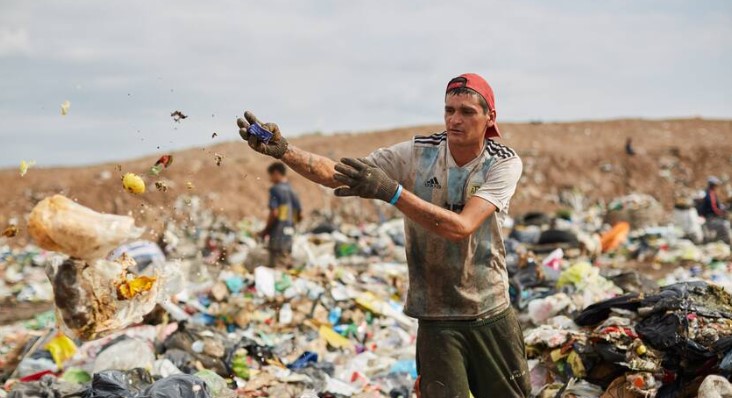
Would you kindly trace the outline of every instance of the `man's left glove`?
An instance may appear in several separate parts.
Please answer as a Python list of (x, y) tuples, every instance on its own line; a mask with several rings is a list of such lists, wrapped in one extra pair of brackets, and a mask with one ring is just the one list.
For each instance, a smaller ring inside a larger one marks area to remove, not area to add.
[[(288, 141), (282, 136), (277, 124), (273, 123), (268, 123), (264, 124), (260, 122), (252, 112), (246, 110), (244, 119), (238, 117), (237, 122), (240, 135), (248, 143), (251, 148), (258, 152), (278, 159), (282, 158), (288, 147)], [(256, 123), (263, 128), (272, 133), (272, 138), (266, 143), (250, 132), (251, 125)]]
[(399, 186), (398, 182), (392, 179), (382, 170), (366, 159), (343, 158), (335, 167), (336, 172), (334, 179), (346, 185), (345, 187), (340, 187), (335, 190), (335, 195), (340, 197), (355, 196), (370, 199), (379, 199), (388, 203), (394, 196)]

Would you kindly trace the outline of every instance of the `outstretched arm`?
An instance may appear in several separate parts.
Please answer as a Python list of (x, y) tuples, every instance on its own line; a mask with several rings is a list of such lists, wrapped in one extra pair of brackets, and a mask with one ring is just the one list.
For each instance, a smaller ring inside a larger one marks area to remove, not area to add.
[(334, 167), (336, 162), (326, 157), (311, 153), (291, 145), (289, 145), (281, 160), (296, 172), (311, 181), (331, 188), (335, 188), (342, 185), (334, 179), (335, 170)]
[(432, 204), (405, 190), (382, 170), (366, 159), (353, 159), (343, 158), (335, 167), (337, 172), (334, 178), (343, 185), (335, 190), (336, 196), (359, 196), (363, 198), (378, 199), (395, 205), (406, 217), (432, 232), (446, 239), (457, 242), (466, 238), (476, 231), (479, 226), (491, 215), (496, 211), (497, 207), (481, 197), (472, 197), (466, 204), (461, 213), (456, 213)]

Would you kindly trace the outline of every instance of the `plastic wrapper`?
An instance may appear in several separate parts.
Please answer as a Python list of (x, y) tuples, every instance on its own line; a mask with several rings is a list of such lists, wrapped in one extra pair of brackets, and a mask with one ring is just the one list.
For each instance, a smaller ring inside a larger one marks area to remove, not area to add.
[(71, 200), (61, 195), (55, 195), (39, 202), (34, 208), (30, 214), (28, 222), (28, 231), (40, 247), (47, 250), (61, 252), (73, 257), (91, 261), (102, 257), (125, 241), (139, 236), (143, 230), (134, 226), (134, 219), (130, 217), (98, 213)]
[(571, 379), (568, 383), (561, 395), (562, 398), (592, 398), (600, 396), (603, 392), (602, 388), (583, 380)]
[(143, 316), (152, 311), (158, 301), (162, 301), (170, 292), (164, 284), (165, 276), (174, 273), (170, 269), (173, 265), (167, 264), (161, 267), (149, 267), (154, 276), (137, 276), (128, 271), (128, 264), (103, 260), (98, 260), (90, 264), (78, 259), (68, 259), (57, 267), (49, 267), (46, 272), (53, 285), (57, 319), (62, 330), (66, 335), (85, 340), (95, 339), (143, 320)]
[(77, 348), (73, 341), (64, 335), (56, 335), (46, 346), (46, 348), (50, 353), (59, 370), (63, 367), (63, 363), (74, 356), (77, 351)]
[(540, 325), (550, 318), (566, 310), (572, 309), (572, 302), (569, 296), (563, 293), (559, 293), (548, 297), (531, 301), (528, 306), (529, 317), (535, 325)]
[(180, 369), (173, 364), (169, 359), (159, 359), (154, 362), (151, 372), (153, 376), (166, 377), (182, 373)]
[[(193, 377), (197, 377), (205, 382), (211, 392), (212, 396), (218, 398), (233, 397), (237, 396), (234, 392), (228, 389), (226, 380), (211, 370), (204, 369), (196, 373)], [(181, 391), (176, 391), (175, 396), (180, 396)], [(168, 394), (162, 395), (166, 397), (171, 396), (169, 391)], [(184, 375), (190, 378), (190, 375)]]
[(718, 375), (709, 375), (704, 380), (700, 386), (698, 393), (698, 398), (717, 398), (732, 397), (732, 385), (728, 379)]
[(97, 373), (106, 370), (130, 370), (138, 367), (148, 369), (152, 369), (155, 361), (155, 356), (153, 348), (147, 342), (137, 339), (125, 339), (105, 349), (99, 353), (95, 360), (93, 372)]
[(630, 231), (630, 224), (627, 222), (618, 222), (613, 228), (602, 235), (601, 238), (602, 251), (607, 252), (611, 251), (619, 247), (623, 243), (627, 240), (628, 235)]

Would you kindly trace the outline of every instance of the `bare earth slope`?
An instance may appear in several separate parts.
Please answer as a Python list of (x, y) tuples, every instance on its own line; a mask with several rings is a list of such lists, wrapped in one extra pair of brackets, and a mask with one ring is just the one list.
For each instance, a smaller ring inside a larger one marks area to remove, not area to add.
[[(674, 192), (684, 186), (702, 189), (707, 175), (714, 174), (724, 178), (729, 176), (732, 163), (732, 121), (686, 119), (659, 121), (637, 120), (533, 124), (521, 123), (505, 123), (501, 125), (504, 134), (503, 143), (516, 149), (524, 161), (524, 174), (510, 211), (516, 213), (535, 209), (552, 210), (557, 208), (556, 195), (563, 187), (576, 187), (592, 198), (607, 199), (630, 192), (650, 193), (670, 208)], [(199, 195), (215, 210), (237, 218), (249, 215), (262, 216), (268, 188), (265, 169), (271, 160), (251, 151), (242, 141), (231, 141), (204, 148), (191, 149), (174, 153), (173, 165), (158, 177), (146, 177), (148, 191), (142, 196), (131, 195), (122, 189), (120, 178), (124, 172), (146, 173), (161, 154), (124, 162), (76, 168), (33, 168), (23, 177), (14, 169), (0, 171), (0, 228), (16, 217), (22, 234), (13, 243), (20, 244), (25, 241), (25, 216), (39, 199), (54, 193), (62, 193), (98, 211), (126, 214), (133, 212), (139, 223), (158, 230), (172, 209), (176, 196), (189, 193)], [(414, 135), (441, 131), (441, 126), (435, 125), (356, 134), (312, 135), (293, 139), (292, 144), (333, 158), (365, 155), (374, 149), (408, 139)], [(306, 213), (325, 205), (326, 191), (297, 176), (292, 176), (293, 185), (302, 197)], [(369, 213), (373, 207), (354, 200), (344, 201), (330, 199), (334, 206), (351, 203), (356, 212)], [(627, 137), (632, 137), (637, 156), (630, 157), (625, 154), (624, 145)], [(156, 191), (154, 181), (165, 180), (169, 188), (166, 192)], [(224, 155), (221, 165), (217, 167), (215, 154)], [(187, 189), (187, 182), (193, 183), (193, 189)]]

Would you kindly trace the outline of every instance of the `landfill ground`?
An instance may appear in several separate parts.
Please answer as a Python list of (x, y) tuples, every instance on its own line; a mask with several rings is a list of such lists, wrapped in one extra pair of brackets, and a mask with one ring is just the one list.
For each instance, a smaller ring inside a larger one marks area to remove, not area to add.
[[(708, 175), (729, 174), (732, 152), (732, 121), (699, 119), (663, 120), (624, 120), (534, 124), (502, 122), (503, 142), (517, 150), (525, 164), (520, 187), (512, 200), (512, 215), (534, 210), (557, 210), (557, 195), (563, 188), (576, 187), (593, 199), (606, 200), (633, 192), (654, 194), (668, 210), (672, 207), (674, 193), (680, 188), (702, 188)], [(85, 167), (44, 168), (43, 159), (35, 159), (37, 163), (24, 177), (20, 177), (17, 169), (0, 170), (0, 186), (12, 188), (0, 190), (0, 225), (4, 225), (12, 218), (22, 219), (40, 199), (55, 193), (63, 193), (98, 211), (125, 214), (133, 212), (138, 223), (159, 231), (164, 215), (170, 214), (177, 195), (192, 193), (202, 197), (212, 210), (236, 219), (246, 216), (264, 217), (263, 203), (266, 199), (267, 189), (252, 189), (266, 184), (266, 167), (271, 160), (243, 147), (233, 122), (231, 131), (219, 131), (209, 146), (174, 152), (174, 163), (160, 176), (169, 189), (161, 193), (150, 183), (146, 194), (141, 196), (127, 195), (118, 180), (127, 172), (144, 173), (163, 153), (155, 153), (155, 147), (150, 148), (151, 155), (140, 159), (117, 161)], [(363, 156), (376, 148), (406, 140), (415, 135), (442, 131), (442, 125), (433, 125), (359, 134), (311, 135), (296, 138), (291, 141), (304, 149), (337, 159), (343, 156)], [(345, 206), (345, 211), (359, 218), (373, 215), (373, 205), (356, 200), (334, 200), (320, 188), (297, 176), (291, 176), (291, 182), (301, 197), (305, 213), (328, 206)], [(626, 137), (632, 137), (638, 155), (631, 159), (623, 155)], [(22, 227), (16, 244), (27, 243)], [(216, 165), (216, 154), (223, 156), (220, 166)], [(192, 190), (188, 190), (187, 181), (192, 183)]]
[[(401, 313), (408, 282), (402, 221), (392, 208), (356, 199), (341, 200), (297, 176), (290, 177), (303, 202), (306, 219), (298, 227), (293, 251), (294, 269), (268, 269), (265, 249), (254, 235), (262, 228), (268, 183), (265, 170), (270, 161), (220, 133), (211, 146), (121, 162), (74, 168), (43, 168), (41, 160), (21, 177), (17, 169), (0, 171), (0, 218), (0, 288), (0, 397), (296, 397), (413, 398), (416, 375), (415, 348), (417, 322)], [(626, 120), (597, 122), (502, 124), (504, 143), (516, 149), (524, 162), (524, 174), (511, 204), (510, 221), (505, 230), (511, 301), (523, 327), (533, 396), (547, 398), (732, 397), (732, 254), (696, 214), (692, 204), (710, 174), (722, 179), (721, 197), (728, 206), (732, 191), (732, 121), (691, 119), (658, 121)], [(374, 149), (439, 129), (437, 125), (370, 133), (302, 136), (291, 141), (296, 145), (332, 157), (364, 155)], [(147, 184), (144, 195), (126, 192), (120, 179), (128, 172), (139, 174)], [(154, 176), (147, 172), (162, 155), (172, 155)], [(635, 156), (625, 154), (626, 137), (632, 137)]]

